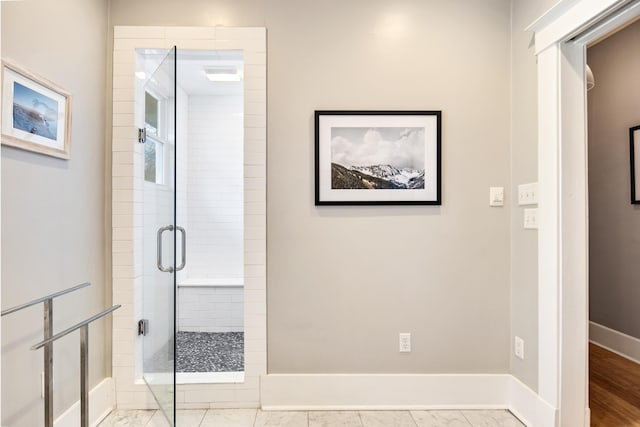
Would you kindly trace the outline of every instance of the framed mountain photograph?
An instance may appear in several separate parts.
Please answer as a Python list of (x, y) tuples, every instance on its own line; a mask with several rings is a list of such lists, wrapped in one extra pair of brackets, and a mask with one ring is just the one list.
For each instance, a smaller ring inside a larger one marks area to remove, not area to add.
[(315, 205), (441, 205), (441, 111), (315, 111)]
[(70, 159), (70, 141), (71, 95), (67, 92), (53, 83), (43, 78), (39, 77), (8, 61), (2, 60), (2, 144), (18, 148), (64, 159)]

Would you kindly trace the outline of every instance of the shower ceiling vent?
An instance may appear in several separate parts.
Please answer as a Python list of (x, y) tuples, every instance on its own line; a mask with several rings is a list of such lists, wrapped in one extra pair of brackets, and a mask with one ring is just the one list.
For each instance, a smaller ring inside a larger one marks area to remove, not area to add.
[(234, 68), (205, 68), (204, 72), (207, 79), (213, 82), (238, 82), (242, 80), (242, 76), (240, 71)]

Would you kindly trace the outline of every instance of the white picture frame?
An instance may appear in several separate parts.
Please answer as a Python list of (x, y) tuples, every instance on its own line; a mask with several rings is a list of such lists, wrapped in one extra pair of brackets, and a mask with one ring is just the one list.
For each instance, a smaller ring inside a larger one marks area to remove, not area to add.
[(71, 94), (55, 84), (24, 69), (11, 61), (2, 60), (2, 144), (29, 151), (64, 159), (70, 159), (71, 99)]

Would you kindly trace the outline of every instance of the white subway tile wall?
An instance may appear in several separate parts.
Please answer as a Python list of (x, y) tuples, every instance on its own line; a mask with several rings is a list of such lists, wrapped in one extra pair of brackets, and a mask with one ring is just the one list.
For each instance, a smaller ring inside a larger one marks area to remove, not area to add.
[(188, 103), (188, 165), (187, 180), (188, 232), (187, 251), (189, 258), (187, 277), (196, 279), (215, 278), (242, 278), (244, 274), (243, 234), (244, 212), (243, 199), (244, 156), (243, 137), (243, 95), (237, 96), (200, 96), (190, 95)]
[[(113, 109), (114, 115), (112, 149), (113, 215), (133, 215), (133, 221), (117, 218), (112, 227), (113, 251), (113, 303), (124, 306), (113, 314), (113, 375), (115, 380), (117, 407), (124, 409), (138, 409), (155, 408), (156, 404), (146, 386), (140, 383), (141, 338), (136, 335), (136, 323), (142, 316), (142, 247), (143, 159), (141, 145), (136, 143), (134, 80), (136, 48), (168, 48), (176, 44), (179, 49), (234, 49), (243, 51), (245, 62), (245, 105), (266, 101), (266, 30), (262, 28), (230, 29), (226, 28), (166, 27), (119, 27), (114, 28), (113, 77)], [(266, 213), (264, 209), (266, 199), (265, 174), (266, 156), (266, 115), (263, 108), (251, 104), (251, 111), (244, 111), (244, 180), (245, 194), (243, 207), (246, 232), (244, 238), (244, 268), (248, 275), (245, 286), (248, 290), (243, 317), (245, 329), (245, 382), (234, 384), (195, 384), (178, 386), (176, 397), (179, 407), (257, 407), (259, 403), (259, 376), (266, 374)], [(256, 167), (247, 171), (248, 165)]]
[(243, 287), (197, 286), (178, 287), (178, 330), (186, 332), (244, 332), (243, 314), (244, 310), (244, 292)]

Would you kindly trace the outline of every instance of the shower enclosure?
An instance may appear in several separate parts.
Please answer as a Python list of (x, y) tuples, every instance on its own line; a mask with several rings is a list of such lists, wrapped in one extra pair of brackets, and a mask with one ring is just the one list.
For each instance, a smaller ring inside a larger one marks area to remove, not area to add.
[(143, 145), (143, 200), (142, 211), (143, 319), (139, 320), (138, 331), (142, 338), (142, 376), (172, 426), (175, 419), (176, 383), (242, 382), (244, 378), (244, 336), (243, 325), (244, 277), (243, 58), (242, 51), (178, 51), (175, 47), (168, 51), (146, 49), (137, 51), (136, 68), (136, 116), (139, 124), (138, 141)]

